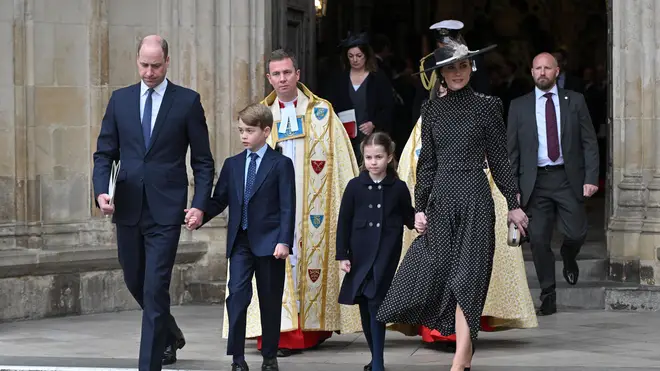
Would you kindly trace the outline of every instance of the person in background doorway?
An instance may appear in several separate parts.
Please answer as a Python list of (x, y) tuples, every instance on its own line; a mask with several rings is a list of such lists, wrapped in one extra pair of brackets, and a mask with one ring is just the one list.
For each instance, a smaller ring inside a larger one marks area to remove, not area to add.
[(394, 92), (391, 84), (385, 73), (377, 67), (377, 62), (366, 33), (356, 35), (351, 35), (341, 43), (342, 51), (340, 57), (343, 69), (333, 81), (329, 90), (327, 98), (331, 103), (345, 127), (350, 138), (358, 164), (361, 163), (360, 142), (367, 136), (376, 131), (381, 131), (391, 135), (392, 127), (392, 118), (394, 107)]
[(555, 255), (551, 248), (552, 234), (558, 221), (559, 229), (564, 236), (561, 251), (563, 262), (563, 276), (569, 284), (576, 285), (579, 275), (579, 268), (576, 259), (586, 238), (588, 224), (584, 201), (598, 191), (599, 161), (597, 138), (583, 94), (557, 87), (557, 78), (561, 70), (556, 60), (550, 53), (541, 53), (534, 58), (531, 72), (536, 86), (533, 91), (512, 101), (508, 117), (508, 151), (515, 182), (520, 190), (519, 199), (530, 220), (529, 237), (534, 263), (541, 288), (541, 304), (538, 315), (550, 315), (556, 312)]
[(570, 73), (568, 69), (569, 63), (569, 56), (568, 52), (564, 49), (559, 49), (553, 53), (553, 56), (557, 62), (559, 67), (559, 74), (557, 77), (556, 82), (557, 86), (561, 89), (570, 90), (580, 93), (584, 93), (584, 84), (580, 78)]

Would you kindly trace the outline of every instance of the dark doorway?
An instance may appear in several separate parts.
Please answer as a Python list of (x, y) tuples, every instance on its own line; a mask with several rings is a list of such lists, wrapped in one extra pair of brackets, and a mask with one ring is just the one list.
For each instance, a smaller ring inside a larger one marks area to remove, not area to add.
[(428, 29), (431, 24), (446, 19), (460, 19), (465, 25), (463, 32), (471, 50), (491, 44), (498, 44), (496, 51), (487, 54), (485, 62), (493, 87), (513, 78), (525, 82), (529, 93), (533, 88), (530, 72), (532, 58), (540, 52), (564, 50), (567, 60), (566, 71), (579, 85), (579, 89), (587, 99), (595, 129), (599, 135), (601, 150), (601, 180), (599, 193), (587, 203), (590, 227), (588, 240), (583, 250), (585, 256), (592, 258), (606, 258), (605, 232), (609, 215), (608, 199), (611, 191), (606, 180), (609, 169), (609, 139), (611, 135), (608, 126), (608, 66), (609, 62), (608, 29), (609, 21), (608, 2), (603, 0), (561, 0), (545, 1), (523, 0), (408, 0), (322, 0), (315, 3), (326, 6), (317, 19), (316, 81), (321, 82), (338, 64), (338, 44), (350, 32), (368, 31), (372, 35), (384, 35), (389, 39), (393, 54), (406, 63), (408, 74), (419, 69), (419, 59), (432, 51), (432, 36)]
[[(309, 85), (314, 86), (315, 72), (315, 59), (314, 50), (316, 37), (315, 36), (315, 12), (314, 3), (310, 0), (276, 0), (271, 3), (272, 23), (274, 26), (272, 29), (272, 50), (282, 48), (293, 52), (296, 56), (302, 73), (301, 79)], [(269, 84), (266, 84), (268, 92), (270, 90)]]

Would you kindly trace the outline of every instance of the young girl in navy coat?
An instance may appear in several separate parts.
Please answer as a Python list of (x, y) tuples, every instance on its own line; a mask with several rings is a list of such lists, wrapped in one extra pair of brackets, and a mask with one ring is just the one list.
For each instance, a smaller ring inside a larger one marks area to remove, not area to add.
[(414, 228), (414, 210), (407, 184), (398, 178), (393, 157), (395, 144), (385, 132), (374, 132), (365, 138), (361, 145), (363, 162), (360, 175), (349, 182), (343, 195), (338, 219), (336, 249), (336, 259), (340, 261), (340, 267), (346, 274), (341, 287), (338, 300), (340, 304), (350, 305), (359, 304), (362, 325), (372, 356), (372, 361), (364, 367), (365, 371), (384, 371), (384, 355), (385, 324), (376, 320), (376, 314), (390, 286), (399, 262), (402, 248), (403, 227)]

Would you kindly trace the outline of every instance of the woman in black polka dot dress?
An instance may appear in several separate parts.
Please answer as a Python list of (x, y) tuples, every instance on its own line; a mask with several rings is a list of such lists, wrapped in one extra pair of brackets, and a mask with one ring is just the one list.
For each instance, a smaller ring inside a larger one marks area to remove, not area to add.
[(422, 144), (417, 167), (417, 180), (415, 188), (416, 227), (422, 235), (413, 242), (402, 262), (387, 295), (378, 312), (378, 320), (387, 323), (402, 323), (426, 326), (438, 330), (444, 335), (456, 333), (457, 347), (451, 371), (469, 370), (473, 351), (472, 340), (476, 340), (491, 275), (495, 242), (494, 228), (495, 224), (494, 204), (488, 180), (482, 168), (486, 157), (496, 184), (507, 200), (510, 220), (523, 230), (527, 227), (527, 218), (517, 202), (518, 189), (514, 183), (506, 149), (506, 134), (502, 114), (501, 99), (474, 92), (468, 85), (473, 68), (471, 57), (493, 47), (471, 52), (461, 41), (453, 40), (435, 51), (436, 68), (441, 68), (440, 73), (448, 88), (447, 96), (429, 101), (422, 108)]

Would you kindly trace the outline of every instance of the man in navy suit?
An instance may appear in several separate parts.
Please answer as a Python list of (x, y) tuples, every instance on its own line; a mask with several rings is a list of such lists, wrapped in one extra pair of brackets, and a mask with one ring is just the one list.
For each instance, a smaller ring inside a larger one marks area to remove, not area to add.
[[(252, 104), (239, 113), (239, 130), (242, 142), (246, 150), (225, 160), (211, 200), (208, 204), (204, 219), (205, 223), (229, 207), (227, 234), (227, 256), (229, 260), (229, 293), (226, 302), (229, 324), (227, 353), (233, 356), (232, 371), (249, 371), (244, 356), (247, 311), (252, 297), (252, 277), (256, 276), (263, 334), (262, 354), (263, 358), (262, 371), (278, 371), (277, 353), (280, 334), (282, 299), (284, 290), (286, 259), (291, 252), (293, 241), (295, 217), (295, 180), (293, 163), (289, 158), (270, 148), (266, 143), (273, 127), (273, 117), (269, 108), (261, 104)], [(185, 217), (189, 227), (197, 225), (197, 218), (189, 214)]]
[[(138, 46), (137, 61), (141, 82), (113, 92), (104, 115), (94, 158), (93, 183), (97, 204), (105, 215), (112, 214), (117, 233), (118, 255), (128, 289), (143, 309), (139, 364), (139, 371), (161, 371), (161, 365), (176, 362), (176, 349), (183, 347), (185, 341), (170, 312), (169, 286), (187, 202), (188, 180), (185, 159), (190, 145), (195, 189), (190, 213), (195, 215), (201, 220), (211, 193), (214, 174), (214, 161), (210, 149), (208, 131), (199, 93), (174, 84), (165, 78), (169, 62), (167, 41), (153, 34), (144, 38)], [(108, 193), (108, 186), (112, 162), (121, 160), (113, 203)]]

